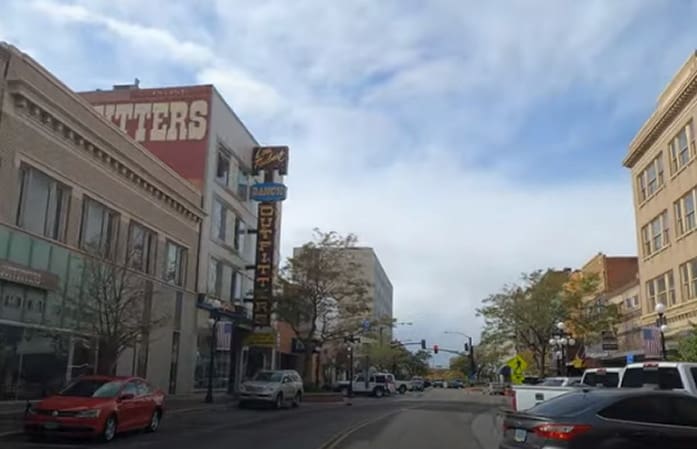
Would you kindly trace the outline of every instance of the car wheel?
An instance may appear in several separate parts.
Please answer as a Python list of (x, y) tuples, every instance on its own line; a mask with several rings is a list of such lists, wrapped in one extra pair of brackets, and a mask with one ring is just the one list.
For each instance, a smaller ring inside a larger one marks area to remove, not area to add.
[(298, 408), (300, 405), (302, 398), (302, 396), (300, 392), (297, 392), (293, 400), (292, 405), (293, 408)]
[(157, 408), (153, 413), (151, 417), (150, 423), (146, 429), (147, 432), (153, 432), (157, 431), (160, 425), (161, 419), (161, 411)]
[(282, 408), (283, 404), (283, 397), (282, 393), (280, 393), (276, 396), (274, 404), (274, 408), (278, 410)]
[(399, 389), (399, 393), (401, 394), (405, 394), (407, 390), (407, 387), (405, 385), (401, 385)]
[(118, 424), (115, 415), (110, 415), (105, 422), (103, 432), (102, 430), (101, 438), (104, 442), (108, 442), (114, 439), (117, 431), (117, 426)]
[(381, 388), (376, 388), (374, 391), (374, 393), (375, 397), (380, 398), (382, 398), (384, 395), (384, 390)]

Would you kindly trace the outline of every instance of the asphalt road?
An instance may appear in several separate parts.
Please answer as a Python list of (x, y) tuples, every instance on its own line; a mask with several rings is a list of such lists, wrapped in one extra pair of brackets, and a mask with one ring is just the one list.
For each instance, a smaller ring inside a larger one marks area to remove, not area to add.
[(165, 416), (161, 427), (156, 434), (137, 433), (121, 436), (106, 446), (92, 442), (68, 441), (30, 442), (21, 436), (0, 439), (1, 449), (78, 449), (107, 448), (114, 449), (227, 449), (234, 447), (253, 449), (412, 449), (438, 448), (443, 449), (496, 449), (498, 442), (498, 427), (495, 415), (499, 406), (498, 399), (458, 390), (431, 390), (424, 393), (411, 393), (394, 398), (359, 398), (350, 406), (339, 404), (304, 404), (300, 409), (274, 410), (241, 410), (228, 406), (218, 406), (208, 410)]

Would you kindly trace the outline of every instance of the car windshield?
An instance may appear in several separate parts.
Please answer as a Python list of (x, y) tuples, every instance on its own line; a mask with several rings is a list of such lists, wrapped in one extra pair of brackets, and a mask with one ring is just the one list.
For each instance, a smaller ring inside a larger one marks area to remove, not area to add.
[(583, 412), (595, 403), (592, 396), (586, 393), (567, 393), (567, 394), (550, 399), (535, 406), (526, 411), (526, 413), (550, 417), (567, 417), (576, 415)]
[(60, 396), (83, 397), (108, 398), (115, 397), (123, 385), (123, 381), (110, 381), (106, 379), (82, 379), (84, 380), (79, 380), (69, 385), (59, 393)]
[(281, 382), (283, 377), (283, 373), (278, 371), (261, 371), (256, 374), (253, 379), (254, 381), (263, 382)]

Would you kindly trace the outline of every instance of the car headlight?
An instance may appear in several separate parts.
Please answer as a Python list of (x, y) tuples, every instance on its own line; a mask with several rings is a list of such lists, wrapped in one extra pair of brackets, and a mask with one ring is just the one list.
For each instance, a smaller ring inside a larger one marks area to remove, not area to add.
[(76, 413), (75, 417), (78, 418), (97, 418), (100, 414), (101, 409), (90, 409), (88, 410), (84, 410), (77, 413)]

